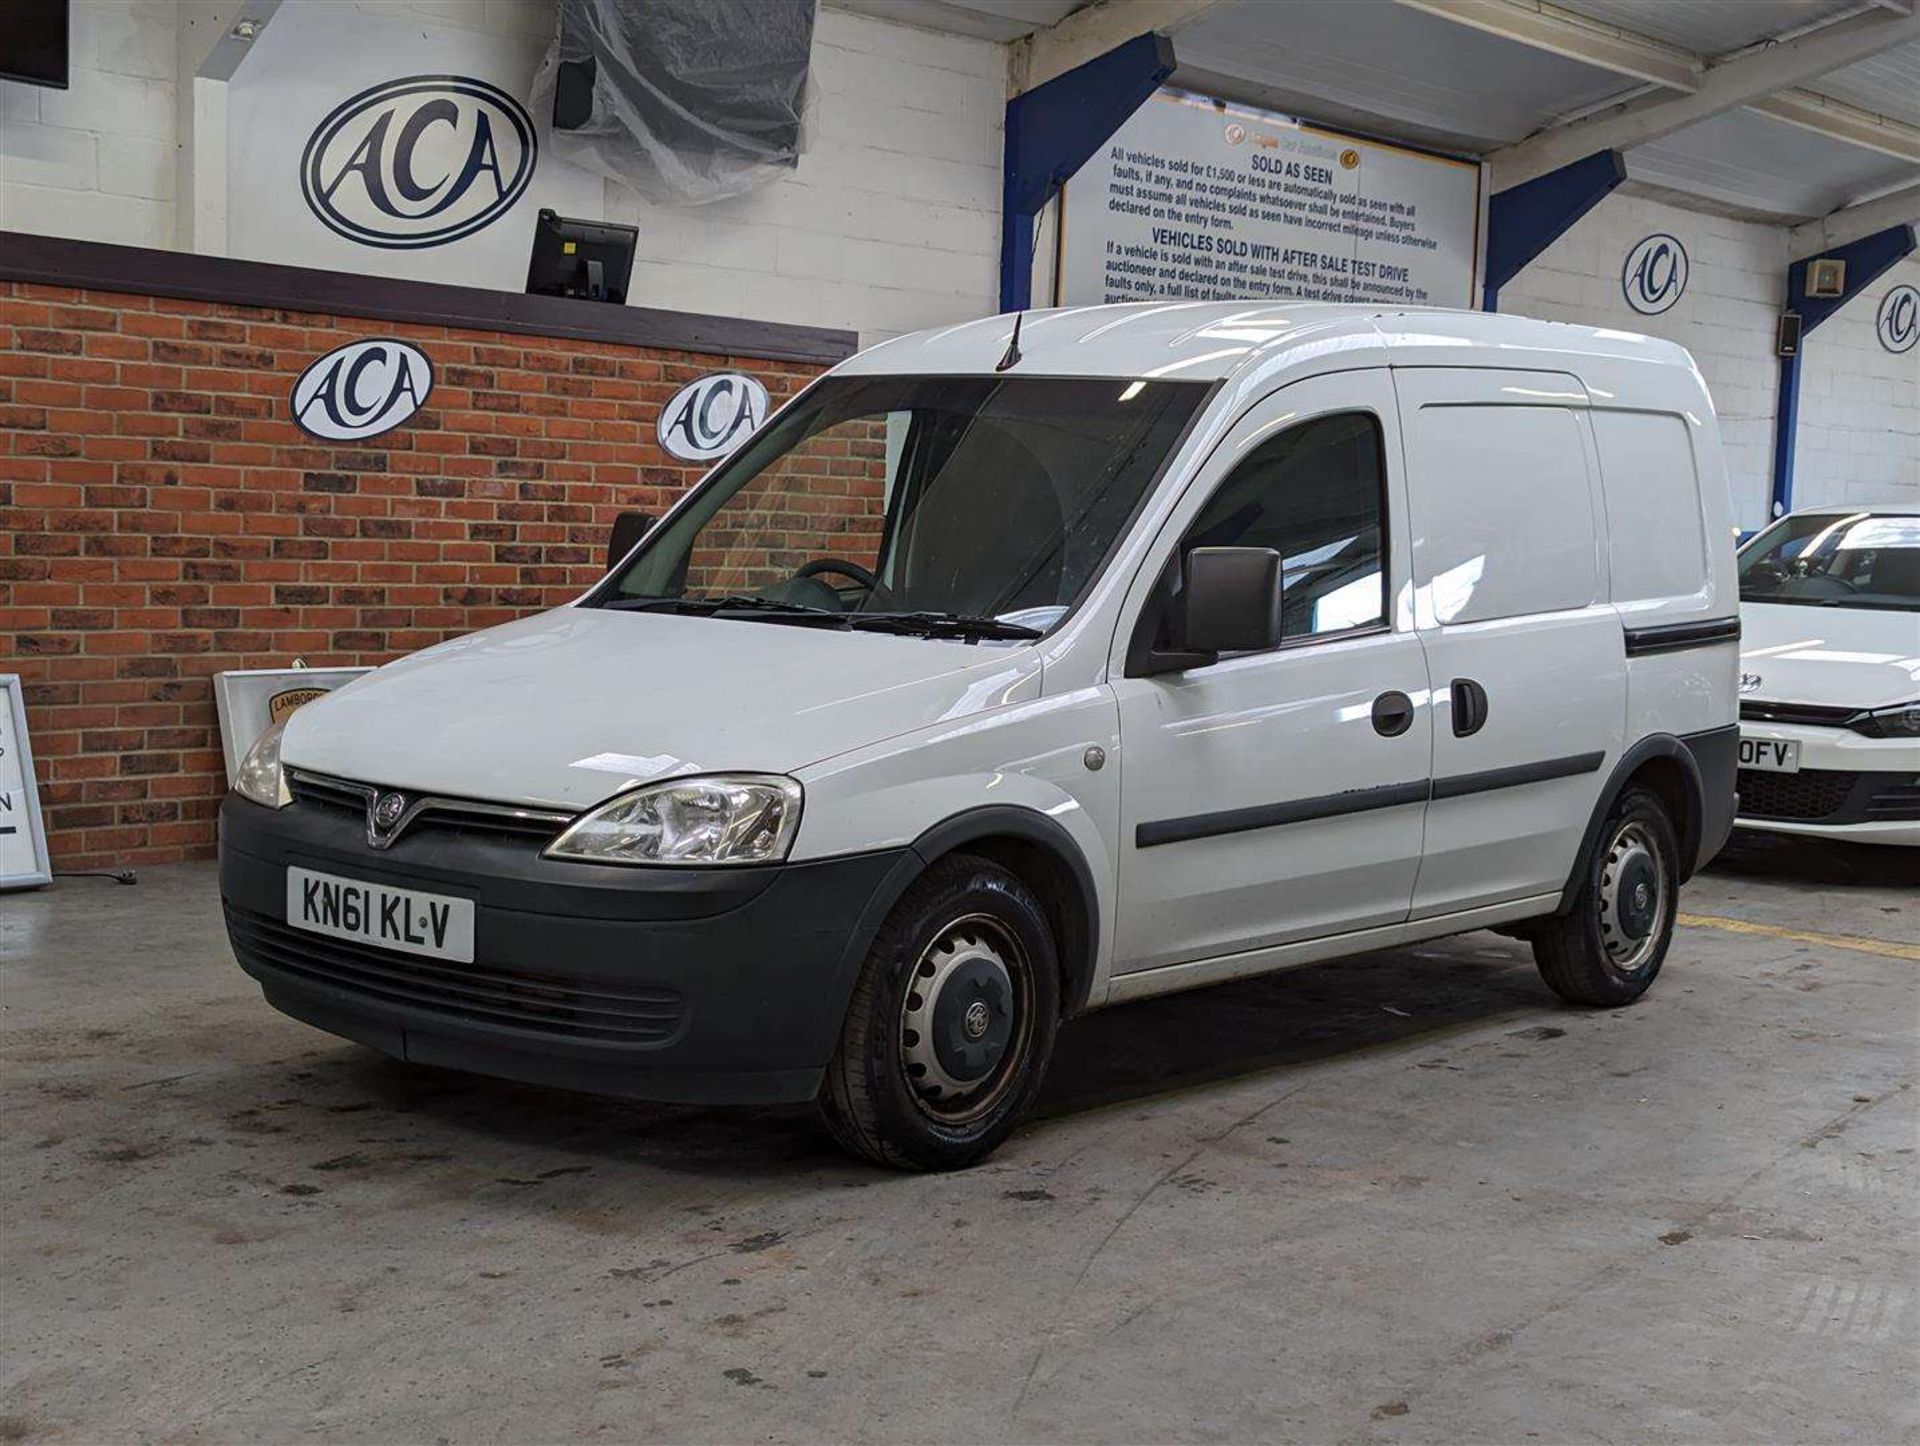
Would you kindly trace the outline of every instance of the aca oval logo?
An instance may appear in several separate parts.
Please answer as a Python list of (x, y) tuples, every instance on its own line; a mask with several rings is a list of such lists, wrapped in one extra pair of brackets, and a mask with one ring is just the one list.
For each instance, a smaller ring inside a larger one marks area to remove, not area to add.
[(670, 455), (689, 461), (711, 461), (727, 456), (759, 427), (767, 414), (768, 395), (764, 386), (754, 378), (740, 373), (722, 373), (705, 376), (684, 387), (663, 407), (657, 422), (657, 438)]
[(530, 116), (516, 99), (494, 85), (469, 77), (432, 75), (399, 78), (358, 93), (326, 116), (308, 139), (300, 163), (302, 193), (316, 217), (336, 233), (366, 246), (410, 250), (443, 245), (478, 231), (508, 211), (526, 189), (537, 161), (537, 141)]
[(1641, 315), (1656, 315), (1669, 310), (1684, 293), (1690, 270), (1689, 258), (1683, 244), (1675, 237), (1666, 233), (1654, 233), (1642, 239), (1628, 253), (1622, 272), (1622, 291), (1629, 305)]
[(1891, 289), (1883, 299), (1876, 313), (1876, 335), (1883, 348), (1891, 353), (1900, 354), (1912, 349), (1920, 337), (1920, 289), (1903, 283)]
[(412, 417), (433, 390), (433, 368), (424, 353), (406, 342), (388, 338), (353, 342), (325, 354), (305, 369), (295, 384), (290, 398), (293, 421), (312, 436), (331, 441), (362, 440), (394, 429)]

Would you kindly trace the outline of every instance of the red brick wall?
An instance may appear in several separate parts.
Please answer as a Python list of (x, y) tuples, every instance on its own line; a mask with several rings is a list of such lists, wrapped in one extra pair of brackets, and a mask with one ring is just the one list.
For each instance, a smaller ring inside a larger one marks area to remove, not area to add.
[[(822, 429), (765, 470), (716, 512), (689, 555), (688, 590), (723, 594), (748, 591), (782, 581), (807, 561), (827, 556), (877, 570), (884, 525), (886, 468), (886, 425), (883, 420), (850, 419)], [(831, 587), (848, 587), (850, 579), (830, 572), (819, 579)]]
[[(660, 512), (704, 469), (668, 458), (654, 440), (657, 410), (683, 384), (709, 371), (738, 368), (762, 379), (777, 405), (819, 367), (0, 282), (0, 670), (21, 672), (49, 845), (57, 869), (207, 856), (225, 780), (210, 675), (239, 667), (371, 664), (571, 598), (598, 576), (610, 521), (624, 507)], [(398, 430), (357, 444), (319, 442), (288, 420), (288, 395), (299, 372), (331, 348), (367, 336), (396, 336), (422, 347), (436, 367), (426, 406)]]

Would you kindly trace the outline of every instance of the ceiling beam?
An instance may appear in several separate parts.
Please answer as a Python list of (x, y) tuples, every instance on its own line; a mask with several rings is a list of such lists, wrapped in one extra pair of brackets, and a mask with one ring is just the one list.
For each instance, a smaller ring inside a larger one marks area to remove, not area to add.
[(1920, 129), (1811, 91), (1796, 88), (1750, 103), (1748, 109), (1835, 140), (1920, 165)]
[(1804, 260), (1901, 224), (1920, 224), (1920, 182), (1915, 182), (1877, 198), (1846, 207), (1818, 220), (1793, 228), (1789, 233), (1789, 260)]
[(1678, 94), (1654, 93), (1633, 98), (1573, 122), (1546, 130), (1489, 155), (1494, 190), (1504, 189), (1546, 173), (1597, 150), (1644, 145), (1726, 111), (1743, 106), (1920, 37), (1920, 16), (1871, 10), (1774, 45), (1752, 49), (1706, 69), (1695, 92)]
[(1098, 3), (1073, 12), (1054, 25), (1012, 44), (1010, 59), (1010, 97), (1032, 89), (1110, 51), (1138, 35), (1153, 32), (1170, 35), (1221, 7), (1228, 0), (1102, 0)]
[(1400, 5), (1515, 42), (1674, 91), (1689, 93), (1697, 90), (1706, 65), (1701, 57), (1619, 28), (1590, 21), (1539, 0), (1399, 0)]

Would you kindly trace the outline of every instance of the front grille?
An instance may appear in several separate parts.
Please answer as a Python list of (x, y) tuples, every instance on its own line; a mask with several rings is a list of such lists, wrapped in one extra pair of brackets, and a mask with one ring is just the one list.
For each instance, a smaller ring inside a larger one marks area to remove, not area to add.
[(1737, 783), (1741, 814), (1755, 818), (1806, 821), (1823, 820), (1843, 810), (1860, 776), (1854, 772), (1815, 770), (1787, 773), (1739, 770)]
[(686, 1006), (680, 991), (661, 986), (623, 985), (532, 975), (483, 964), (455, 964), (410, 956), (298, 930), (268, 916), (227, 905), (226, 916), (234, 948), (247, 968), (338, 989), (369, 1001), (403, 1004), (459, 1020), (506, 1026), (553, 1036), (634, 1044), (655, 1043), (671, 1038), (681, 1026)]
[[(392, 840), (418, 829), (451, 829), (530, 837), (546, 844), (571, 821), (571, 816), (563, 812), (453, 798), (409, 794), (409, 808), (400, 825), (392, 831)], [(288, 789), (296, 803), (353, 817), (364, 824), (369, 801), (383, 790), (376, 786), (290, 768), (287, 775)]]
[(1744, 721), (1820, 726), (1843, 727), (1861, 711), (1857, 708), (1808, 704), (1751, 701), (1740, 703), (1739, 716)]

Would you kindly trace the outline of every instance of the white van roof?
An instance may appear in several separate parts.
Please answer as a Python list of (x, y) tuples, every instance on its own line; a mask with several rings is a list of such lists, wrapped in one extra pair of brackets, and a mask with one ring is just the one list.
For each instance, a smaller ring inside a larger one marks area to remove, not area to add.
[[(1240, 302), (1155, 302), (1028, 310), (1021, 321), (1017, 374), (1215, 381), (1257, 369), (1269, 372), (1341, 352), (1341, 364), (1461, 365), (1463, 348), (1491, 349), (1505, 354), (1475, 363), (1527, 368), (1558, 367), (1573, 371), (1581, 357), (1663, 363), (1692, 370), (1692, 359), (1678, 345), (1628, 332), (1555, 323), (1497, 313), (1431, 308), (1247, 300)], [(1009, 313), (900, 337), (864, 351), (836, 369), (842, 374), (975, 374), (991, 372), (1006, 353), (1015, 318)]]

